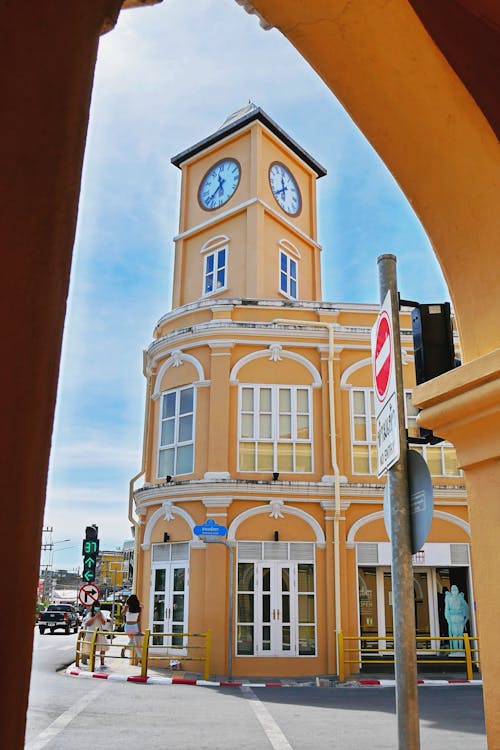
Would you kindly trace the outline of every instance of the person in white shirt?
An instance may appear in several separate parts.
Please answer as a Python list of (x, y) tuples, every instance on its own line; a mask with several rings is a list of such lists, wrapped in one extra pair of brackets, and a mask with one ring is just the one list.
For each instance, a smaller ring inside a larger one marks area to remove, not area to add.
[(142, 634), (141, 617), (141, 613), (142, 607), (138, 598), (135, 594), (131, 594), (128, 598), (123, 610), (124, 622), (124, 631), (129, 637), (129, 643), (134, 646), (137, 655), (140, 659), (141, 651), (140, 646)]

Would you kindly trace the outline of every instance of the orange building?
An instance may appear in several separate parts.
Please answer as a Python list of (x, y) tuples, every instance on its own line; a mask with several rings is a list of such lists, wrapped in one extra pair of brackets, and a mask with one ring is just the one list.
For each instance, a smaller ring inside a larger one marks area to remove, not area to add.
[[(172, 311), (161, 317), (144, 357), (147, 392), (144, 455), (144, 484), (133, 493), (136, 514), (135, 587), (145, 609), (145, 621), (153, 632), (179, 633), (212, 628), (214, 636), (212, 672), (227, 672), (228, 612), (230, 599), (234, 605), (232, 666), (235, 675), (305, 675), (337, 673), (336, 634), (392, 636), (391, 553), (383, 518), (383, 480), (377, 480), (370, 337), (379, 306), (322, 302), (320, 248), (317, 239), (316, 180), (326, 174), (324, 168), (261, 110), (251, 103), (227, 119), (219, 130), (172, 159), (182, 174), (179, 234), (175, 238), (175, 261)], [(434, 486), (435, 511), (428, 539), (414, 559), (415, 613), (422, 648), (433, 654), (440, 646), (433, 636), (447, 635), (443, 609), (445, 590), (456, 584), (472, 607), (473, 597), (465, 487), (452, 445), (444, 443), (420, 448), (429, 464)], [(415, 386), (410, 311), (402, 310), (401, 321), (408, 432), (418, 430), (410, 390)], [(201, 542), (193, 528), (211, 519), (225, 527), (234, 556), (234, 588), (229, 591), (229, 555), (225, 546)]]

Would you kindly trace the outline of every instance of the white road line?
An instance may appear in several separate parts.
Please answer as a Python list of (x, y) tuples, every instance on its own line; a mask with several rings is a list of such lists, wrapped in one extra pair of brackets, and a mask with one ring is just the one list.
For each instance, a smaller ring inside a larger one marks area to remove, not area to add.
[(271, 745), (274, 750), (293, 750), (293, 749), (270, 713), (263, 703), (259, 700), (257, 696), (249, 686), (242, 686), (241, 691), (245, 693), (249, 701), (250, 705), (263, 729)]
[(106, 689), (106, 680), (104, 683), (87, 693), (68, 709), (58, 717), (44, 730), (33, 740), (25, 745), (25, 750), (40, 750), (59, 734), (75, 717), (85, 709), (90, 702), (99, 697), (102, 692)]

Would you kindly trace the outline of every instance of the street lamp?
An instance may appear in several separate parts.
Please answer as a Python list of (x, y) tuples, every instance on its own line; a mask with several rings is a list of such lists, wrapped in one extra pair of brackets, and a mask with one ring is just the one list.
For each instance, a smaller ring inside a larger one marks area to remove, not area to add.
[[(53, 561), (55, 552), (62, 551), (62, 549), (54, 550), (55, 545), (56, 545), (71, 541), (71, 539), (66, 539), (53, 542), (51, 538), (49, 542), (42, 543), (40, 551), (49, 553), (48, 562), (40, 565), (41, 569), (45, 568), (45, 574), (43, 588), (43, 597), (50, 599), (52, 598), (52, 584), (53, 582), (52, 577)], [(52, 528), (43, 529), (51, 534), (52, 532)]]

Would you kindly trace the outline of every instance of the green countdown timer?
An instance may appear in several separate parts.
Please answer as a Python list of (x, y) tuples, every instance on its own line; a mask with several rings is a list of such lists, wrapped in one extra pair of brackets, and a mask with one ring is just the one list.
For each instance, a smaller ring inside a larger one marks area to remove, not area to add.
[(85, 582), (91, 582), (95, 580), (96, 576), (96, 563), (99, 550), (98, 529), (97, 525), (87, 526), (85, 532), (85, 538), (82, 543), (83, 567), (82, 577)]

